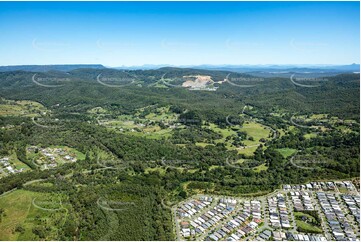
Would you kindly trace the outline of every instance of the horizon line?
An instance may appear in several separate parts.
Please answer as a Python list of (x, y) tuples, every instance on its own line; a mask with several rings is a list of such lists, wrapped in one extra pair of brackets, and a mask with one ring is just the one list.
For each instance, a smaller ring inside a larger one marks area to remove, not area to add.
[(326, 64), (314, 64), (316, 63), (310, 64), (146, 64), (124, 65), (108, 65), (100, 63), (61, 63), (59, 64), (20, 64), (0, 65), (0, 66), (4, 67), (19, 66), (46, 66), (67, 65), (101, 65), (105, 67), (111, 68), (128, 67), (150, 66), (159, 66), (180, 67), (205, 66), (216, 66), (214, 67), (221, 66), (333, 66), (354, 65), (360, 65), (360, 63), (354, 63)]

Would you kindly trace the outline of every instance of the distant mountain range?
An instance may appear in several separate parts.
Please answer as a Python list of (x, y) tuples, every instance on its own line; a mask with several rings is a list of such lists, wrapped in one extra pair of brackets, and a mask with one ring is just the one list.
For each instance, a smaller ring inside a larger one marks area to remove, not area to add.
[(63, 65), (25, 65), (5, 66), (0, 66), (0, 72), (13, 71), (17, 71), (22, 70), (20, 71), (38, 72), (59, 71), (68, 72), (66, 71), (71, 71), (77, 69), (83, 68), (90, 69), (102, 69), (107, 68), (100, 64), (65, 64)]
[(222, 70), (237, 72), (243, 72), (266, 71), (308, 71), (313, 70), (322, 71), (324, 70), (328, 72), (333, 71), (338, 72), (342, 71), (347, 72), (360, 72), (360, 65), (355, 63), (348, 65), (179, 65), (181, 66), (164, 64), (162, 65), (151, 65), (133, 66), (111, 67), (117, 69), (124, 69), (133, 70), (138, 69), (143, 70), (152, 69), (156, 69), (164, 67), (194, 68), (197, 69)]
[(100, 64), (73, 64), (69, 65), (65, 64), (63, 65), (29, 65), (7, 66), (0, 66), (0, 72), (21, 70), (22, 71), (38, 72), (59, 71), (68, 72), (77, 69), (103, 69), (108, 68), (108, 69), (131, 70), (148, 70), (157, 69), (165, 67), (186, 68), (209, 70), (229, 71), (232, 72), (247, 73), (256, 75), (277, 76), (292, 73), (316, 73), (320, 74), (327, 73), (336, 74), (348, 72), (360, 72), (360, 64), (342, 65), (191, 65), (185, 66), (165, 65), (151, 65), (133, 66), (111, 67), (104, 66)]
[(284, 71), (293, 72), (300, 72), (304, 71), (305, 72), (309, 71), (316, 72), (314, 71), (320, 72), (325, 71), (330, 72), (334, 71), (335, 72), (360, 72), (360, 64), (352, 64), (350, 65), (235, 65), (213, 66), (206, 66), (208, 65), (199, 66), (203, 69), (208, 69), (225, 70), (237, 72), (255, 72), (259, 71), (276, 72), (286, 72)]

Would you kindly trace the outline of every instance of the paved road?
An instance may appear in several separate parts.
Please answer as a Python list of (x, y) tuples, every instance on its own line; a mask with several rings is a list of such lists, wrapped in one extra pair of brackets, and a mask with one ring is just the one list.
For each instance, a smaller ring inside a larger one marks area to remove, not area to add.
[(287, 206), (289, 213), (289, 218), (293, 219), (292, 220), (292, 229), (288, 231), (295, 233), (297, 232), (296, 219), (294, 215), (293, 209), (289, 209), (292, 208), (293, 208), (293, 204), (292, 199), (289, 199), (291, 198), (287, 196), (286, 199), (287, 199), (288, 207)]
[(171, 210), (173, 216), (172, 216), (174, 221), (172, 222), (176, 224), (175, 228), (176, 230), (176, 240), (179, 241), (181, 240), (180, 230), (179, 226), (180, 226), (177, 219), (177, 215), (176, 206), (173, 206)]
[(356, 236), (359, 238), (359, 226), (355, 220), (353, 215), (346, 216), (346, 214), (350, 213), (350, 211), (346, 204), (344, 202), (343, 198), (342, 198), (340, 193), (335, 193), (336, 199), (338, 198), (340, 202), (337, 203), (341, 206), (340, 207), (342, 212), (344, 213), (347, 220), (351, 226)]
[(313, 204), (315, 207), (316, 211), (318, 211), (318, 214), (321, 219), (321, 227), (324, 232), (324, 234), (327, 240), (329, 241), (333, 240), (333, 238), (329, 231), (329, 227), (328, 227), (326, 218), (323, 213), (322, 210), (322, 209), (318, 201), (318, 199), (315, 194), (316, 193), (312, 193), (313, 203)]
[(293, 125), (303, 128), (307, 128), (305, 129), (313, 128), (310, 126), (301, 125), (296, 123), (295, 123), (293, 119), (294, 119), (294, 115), (292, 115), (291, 119), (290, 117), (290, 121)]
[(255, 240), (255, 239), (261, 231), (268, 229), (268, 230), (272, 230), (270, 226), (269, 225), (269, 218), (268, 214), (266, 196), (264, 196), (256, 199), (261, 201), (262, 215), (264, 219), (263, 221), (264, 221), (263, 225), (257, 228), (256, 232), (255, 232), (249, 235), (243, 239), (242, 240), (251, 241)]

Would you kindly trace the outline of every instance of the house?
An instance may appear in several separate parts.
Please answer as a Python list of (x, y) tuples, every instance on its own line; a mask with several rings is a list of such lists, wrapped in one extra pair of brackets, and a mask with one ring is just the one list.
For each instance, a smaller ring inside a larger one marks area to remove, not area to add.
[(214, 241), (218, 241), (219, 240), (218, 237), (217, 237), (213, 234), (209, 236), (210, 239)]
[(281, 241), (282, 240), (281, 233), (282, 232), (274, 231), (273, 230), (273, 234), (274, 240), (279, 241)]
[(183, 230), (182, 228), (182, 233), (183, 237), (188, 238), (186, 237), (190, 237), (190, 232), (191, 232), (189, 228), (184, 228)]
[(185, 221), (182, 221), (180, 224), (182, 228), (189, 228), (189, 222)]
[(231, 237), (235, 239), (237, 241), (239, 241), (241, 238), (235, 234), (232, 234)]
[(270, 230), (266, 230), (262, 232), (259, 236), (261, 238), (265, 240), (269, 240), (269, 238), (270, 238), (272, 234)]

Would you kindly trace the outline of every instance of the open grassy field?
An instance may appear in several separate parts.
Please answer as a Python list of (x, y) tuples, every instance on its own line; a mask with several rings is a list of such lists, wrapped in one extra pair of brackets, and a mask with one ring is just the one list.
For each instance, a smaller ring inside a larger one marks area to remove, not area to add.
[(222, 167), (217, 165), (213, 165), (209, 167), (209, 171), (214, 170), (212, 169), (216, 169)]
[(258, 145), (252, 145), (254, 146), (249, 146), (242, 148), (244, 147), (238, 148), (237, 147), (238, 154), (243, 154), (247, 156), (252, 156), (258, 147)]
[[(212, 123), (208, 126), (202, 126), (204, 127), (208, 127), (213, 130), (213, 131), (222, 135), (222, 138), (215, 141), (218, 143), (220, 142), (225, 143), (227, 149), (232, 150), (237, 150), (239, 154), (244, 154), (251, 157), (257, 148), (261, 143), (259, 140), (263, 138), (263, 139), (270, 140), (269, 136), (272, 132), (267, 127), (261, 124), (254, 121), (248, 121), (243, 124), (242, 128), (241, 126), (236, 125), (231, 128), (224, 129), (220, 128), (215, 124)], [(244, 140), (243, 142), (247, 147), (235, 147), (231, 145), (231, 141), (226, 141), (226, 138), (233, 135), (236, 136), (237, 134), (237, 130), (241, 131), (246, 132), (248, 137), (253, 137), (254, 140)], [(197, 143), (197, 145), (204, 147), (209, 143)]]
[(307, 139), (309, 139), (317, 137), (317, 133), (313, 133), (315, 132), (307, 134), (306, 134), (303, 136)]
[[(50, 194), (40, 193), (23, 190), (16, 190), (4, 196), (0, 197), (0, 208), (5, 209), (5, 215), (0, 223), (0, 240), (40, 240), (40, 238), (32, 232), (33, 228), (41, 225), (49, 228), (49, 230), (46, 234), (46, 238), (42, 239), (50, 239), (55, 238), (56, 233), (55, 224), (64, 223), (67, 214), (65, 209), (57, 211), (51, 209), (58, 208), (59, 200), (58, 198), (52, 199)], [(18, 225), (25, 229), (23, 233), (17, 232), (15, 230)], [(43, 207), (52, 210), (47, 211)]]
[(327, 118), (327, 114), (314, 114), (309, 117), (312, 119), (317, 119), (321, 120), (322, 119), (326, 119)]
[(291, 125), (289, 126), (288, 127), (288, 131), (294, 131), (296, 127), (296, 126)]
[(258, 172), (265, 171), (269, 168), (264, 164), (262, 164), (258, 166), (254, 168), (253, 167), (253, 171)]
[(296, 220), (296, 225), (300, 230), (300, 231), (308, 233), (322, 233), (322, 229), (321, 229), (310, 224), (300, 220)]
[(282, 148), (280, 149), (276, 149), (280, 154), (281, 152), (281, 155), (285, 158), (292, 156), (293, 154), (297, 152), (297, 150), (296, 149), (286, 148)]
[[(148, 113), (144, 116), (143, 112), (147, 107), (142, 108), (138, 110), (134, 115), (120, 115), (115, 118), (110, 118), (103, 115), (97, 115), (98, 123), (110, 129), (123, 133), (135, 136), (148, 137), (146, 138), (156, 139), (167, 138), (171, 136), (172, 128), (166, 128), (162, 129), (159, 123), (167, 124), (174, 123), (178, 119), (178, 115), (170, 111), (168, 106), (158, 108), (153, 112)], [(93, 109), (90, 113), (94, 113)]]
[[(312, 233), (322, 233), (322, 229), (318, 226), (311, 224), (316, 222), (316, 218), (309, 214), (301, 212), (295, 212), (294, 215), (296, 219), (296, 224), (299, 230), (300, 231)], [(303, 217), (307, 218), (307, 221), (303, 221), (302, 218)], [(308, 222), (310, 221), (314, 221), (312, 223)]]
[[(2, 222), (0, 224), (0, 240), (17, 240), (20, 235), (14, 232), (15, 228), (17, 224), (22, 224), (26, 219), (28, 215), (31, 208), (31, 204), (34, 193), (29, 192), (21, 190), (17, 190), (3, 197), (0, 197), (0, 208), (5, 209), (5, 214), (6, 216), (2, 218)], [(6, 209), (10, 207), (12, 209)]]
[(41, 112), (45, 112), (47, 111), (45, 107), (41, 104), (33, 101), (22, 100), (20, 101), (16, 101), (1, 99), (0, 106), (0, 116), (20, 116), (33, 117), (38, 116)]
[(101, 107), (96, 107), (94, 108), (93, 108), (87, 111), (88, 113), (95, 114), (103, 114), (108, 112), (107, 110)]
[(171, 135), (172, 130), (170, 129), (160, 129), (160, 127), (156, 128), (151, 131), (143, 132), (124, 132), (124, 133), (135, 136), (144, 137), (152, 139), (160, 139), (164, 137), (164, 138), (171, 137), (172, 133)]
[(203, 142), (196, 142), (196, 145), (202, 147), (204, 147), (208, 145), (214, 146), (214, 144), (207, 143)]
[(353, 132), (350, 128), (344, 125), (340, 126), (337, 126), (336, 129), (342, 131), (344, 133), (349, 133)]
[(153, 112), (145, 116), (145, 118), (150, 120), (157, 121), (164, 121), (168, 122), (171, 121), (176, 121), (179, 115), (176, 114), (171, 112), (169, 109), (171, 108), (169, 107), (162, 107), (157, 109), (157, 113), (155, 113)]
[[(223, 129), (218, 127), (216, 124), (210, 123), (209, 128), (211, 129), (215, 132), (221, 134), (223, 138), (221, 139), (224, 139), (229, 136), (234, 135), (236, 135), (236, 131), (235, 131), (230, 128)], [(207, 127), (206, 125), (205, 127)]]
[[(353, 124), (355, 124), (355, 121), (351, 120), (345, 120), (341, 119), (338, 117), (334, 116), (330, 117), (329, 118), (327, 114), (313, 114), (308, 117), (305, 115), (298, 116), (298, 118), (304, 122), (317, 122), (326, 123), (332, 125), (334, 129), (335, 128), (344, 132), (351, 132), (348, 125)], [(311, 127), (317, 128), (324, 132), (329, 130), (323, 125), (321, 124), (317, 126), (313, 126)], [(306, 137), (309, 138), (309, 136)]]
[(165, 172), (165, 168), (160, 167), (150, 168), (151, 167), (145, 169), (145, 174), (149, 174), (151, 172), (157, 171), (160, 173), (158, 174), (164, 175), (166, 171)]
[(188, 181), (181, 184), (184, 191), (187, 191), (189, 195), (200, 194), (209, 193), (214, 192), (215, 185), (214, 183), (200, 182)]
[(270, 131), (267, 127), (263, 125), (256, 122), (254, 122), (246, 121), (243, 125), (243, 127), (239, 130), (246, 132), (248, 136), (250, 136), (254, 138), (254, 141), (252, 141), (248, 140), (244, 142), (246, 145), (250, 145), (259, 144), (259, 140), (262, 138), (267, 139), (269, 139)]
[(277, 130), (279, 133), (279, 137), (280, 137), (284, 136), (286, 132), (285, 131), (284, 129), (277, 129)]

